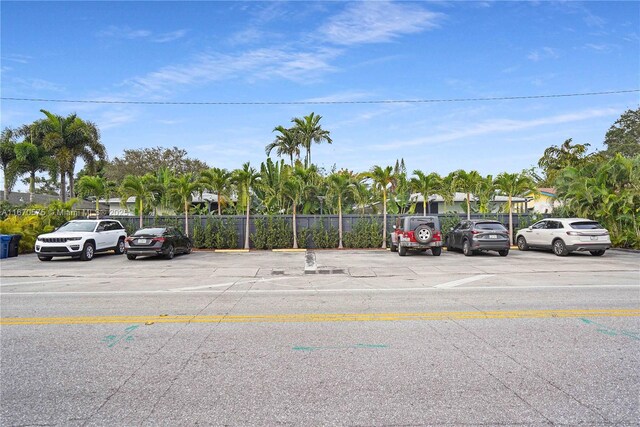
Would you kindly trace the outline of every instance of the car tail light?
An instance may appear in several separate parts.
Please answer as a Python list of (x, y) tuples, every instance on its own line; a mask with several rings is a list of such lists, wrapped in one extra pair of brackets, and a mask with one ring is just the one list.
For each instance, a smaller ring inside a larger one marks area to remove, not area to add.
[(165, 240), (165, 238), (163, 237), (157, 237), (152, 239), (152, 242), (164, 242)]
[(473, 230), (472, 229), (471, 234), (476, 235), (481, 233), (481, 232), (477, 230)]
[(124, 240), (128, 243), (134, 242), (133, 241), (134, 239), (132, 237), (128, 237)]
[(441, 241), (441, 233), (439, 232), (435, 232), (433, 235), (433, 241)]
[(574, 231), (567, 231), (566, 234), (570, 236), (583, 236), (584, 234), (580, 232)]

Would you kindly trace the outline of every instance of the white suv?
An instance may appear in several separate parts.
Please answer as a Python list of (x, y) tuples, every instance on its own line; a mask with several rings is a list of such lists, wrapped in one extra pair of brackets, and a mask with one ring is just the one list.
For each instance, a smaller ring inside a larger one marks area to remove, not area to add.
[(64, 256), (78, 257), (84, 261), (90, 261), (96, 252), (112, 250), (117, 254), (123, 254), (125, 247), (126, 232), (120, 221), (110, 220), (72, 220), (59, 227), (56, 231), (38, 236), (35, 245), (35, 251), (41, 261), (50, 261), (53, 257)]
[(557, 256), (565, 256), (574, 251), (588, 251), (595, 256), (601, 256), (611, 247), (611, 243), (608, 231), (596, 221), (580, 218), (548, 218), (538, 222), (527, 228), (519, 230), (516, 237), (518, 248), (523, 251), (532, 248), (552, 249)]

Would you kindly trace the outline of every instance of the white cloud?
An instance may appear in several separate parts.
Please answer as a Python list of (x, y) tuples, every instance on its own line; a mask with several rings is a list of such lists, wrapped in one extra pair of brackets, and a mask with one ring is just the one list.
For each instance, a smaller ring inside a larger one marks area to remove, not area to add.
[(543, 48), (530, 52), (530, 54), (526, 57), (530, 60), (536, 62), (547, 59), (556, 59), (560, 56), (558, 50), (550, 47), (543, 47)]
[(477, 124), (474, 126), (469, 126), (464, 129), (447, 132), (433, 136), (403, 141), (395, 141), (390, 143), (374, 145), (369, 149), (379, 151), (386, 151), (397, 150), (398, 148), (422, 145), (435, 145), (475, 136), (498, 133), (509, 132), (513, 132), (550, 125), (582, 121), (598, 117), (613, 116), (619, 114), (619, 110), (611, 108), (603, 109), (592, 109), (574, 113), (564, 114), (536, 119), (528, 120), (494, 119)]
[(24, 88), (31, 90), (57, 92), (62, 92), (66, 89), (62, 85), (41, 79), (14, 78), (11, 81), (14, 86)]
[(332, 49), (319, 49), (307, 52), (295, 52), (280, 48), (266, 48), (249, 51), (234, 55), (218, 54), (201, 54), (191, 63), (164, 67), (147, 75), (128, 80), (126, 84), (143, 93), (162, 92), (171, 92), (178, 86), (202, 84), (209, 82), (235, 78), (241, 78), (249, 81), (279, 77), (290, 80), (304, 82), (334, 70), (329, 61), (338, 55), (339, 51)]
[(130, 40), (141, 39), (157, 43), (163, 43), (175, 40), (184, 37), (188, 30), (182, 29), (165, 33), (160, 33), (156, 34), (151, 31), (142, 29), (133, 29), (126, 27), (111, 26), (104, 30), (98, 33), (99, 36), (126, 39)]
[(3, 61), (9, 61), (18, 63), (25, 64), (29, 63), (31, 59), (33, 59), (31, 56), (18, 54), (10, 54), (1, 57), (2, 62)]
[(356, 44), (388, 42), (404, 34), (418, 33), (436, 27), (444, 15), (432, 12), (414, 4), (399, 4), (388, 2), (370, 2), (349, 2), (344, 11), (330, 19), (327, 23), (321, 26), (318, 33), (321, 38), (329, 42), (340, 45), (352, 45)]

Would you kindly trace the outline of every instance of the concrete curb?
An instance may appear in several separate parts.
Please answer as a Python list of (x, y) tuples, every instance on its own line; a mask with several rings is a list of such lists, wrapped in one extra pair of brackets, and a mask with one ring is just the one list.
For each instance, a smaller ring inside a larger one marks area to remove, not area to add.
[(292, 249), (273, 249), (270, 251), (275, 252), (306, 252), (307, 249), (299, 248), (300, 249), (296, 249), (290, 248)]
[(214, 252), (219, 253), (247, 253), (250, 251), (247, 249), (215, 249)]

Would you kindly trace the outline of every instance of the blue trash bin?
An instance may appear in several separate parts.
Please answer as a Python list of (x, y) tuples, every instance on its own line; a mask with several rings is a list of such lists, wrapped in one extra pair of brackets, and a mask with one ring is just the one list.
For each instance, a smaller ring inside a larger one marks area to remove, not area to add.
[(9, 245), (11, 240), (13, 236), (11, 235), (6, 235), (2, 234), (1, 236), (0, 234), (0, 259), (3, 259), (8, 257), (9, 251)]

